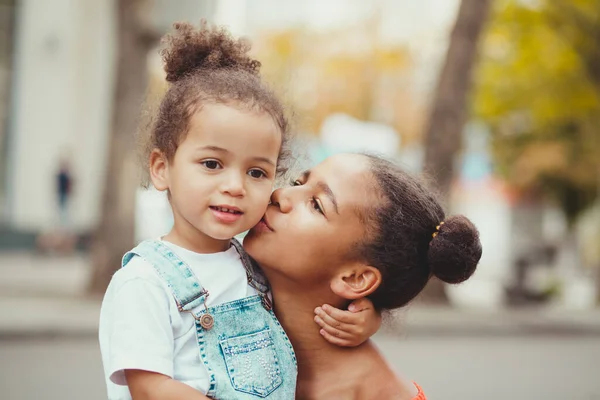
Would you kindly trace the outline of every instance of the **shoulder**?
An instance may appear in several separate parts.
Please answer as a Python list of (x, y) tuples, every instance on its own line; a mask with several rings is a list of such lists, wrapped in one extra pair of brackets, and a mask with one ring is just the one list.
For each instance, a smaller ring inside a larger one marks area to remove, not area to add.
[[(424, 394), (419, 386), (411, 382), (407, 382), (395, 381), (392, 379), (382, 383), (378, 386), (379, 390), (375, 393), (374, 399), (387, 398), (392, 398), (400, 400), (427, 400)], [(368, 390), (372, 393), (372, 388), (370, 385)]]
[(416, 397), (413, 398), (413, 400), (427, 400), (427, 399), (422, 389), (418, 384), (414, 383), (414, 384), (417, 389), (417, 393)]
[(126, 266), (121, 268), (117, 271), (116, 271), (111, 280), (111, 285), (121, 286), (127, 282), (134, 280), (140, 280), (155, 284), (161, 284), (162, 282), (160, 277), (151, 263), (139, 256), (133, 254), (133, 256)]
[(148, 298), (149, 296), (161, 298), (161, 300), (168, 300), (170, 296), (168, 286), (158, 274), (152, 264), (138, 256), (134, 256), (125, 267), (120, 268), (112, 277), (106, 292), (104, 299), (105, 303), (113, 299), (124, 297), (128, 299), (137, 298)]
[(129, 324), (142, 318), (147, 322), (152, 319), (161, 319), (176, 312), (177, 306), (166, 283), (158, 275), (151, 264), (136, 255), (129, 263), (114, 274), (103, 298), (100, 315), (100, 325)]
[[(386, 398), (392, 398), (400, 400), (425, 400), (421, 390), (413, 381), (398, 374), (398, 371), (391, 369), (385, 358), (372, 344), (363, 348), (367, 351), (362, 352), (367, 378), (364, 382), (369, 382), (361, 387), (365, 393), (373, 393), (373, 399)], [(377, 393), (373, 392), (373, 387), (378, 387)]]

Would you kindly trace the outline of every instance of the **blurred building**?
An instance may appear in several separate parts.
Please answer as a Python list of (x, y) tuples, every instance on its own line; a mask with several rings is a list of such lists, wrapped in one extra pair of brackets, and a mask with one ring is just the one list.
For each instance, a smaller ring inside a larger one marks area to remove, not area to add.
[[(107, 132), (110, 128), (113, 96), (115, 55), (116, 0), (7, 0), (0, 2), (0, 19), (2, 23), (0, 38), (0, 98), (6, 100), (0, 110), (0, 174), (0, 226), (15, 232), (38, 232), (53, 227), (57, 218), (57, 197), (55, 193), (55, 175), (62, 159), (69, 163), (73, 176), (73, 198), (70, 216), (72, 228), (78, 231), (87, 231), (95, 227), (98, 217), (107, 151)], [(147, 15), (151, 25), (158, 33), (163, 33), (177, 20), (197, 21), (214, 13), (215, 1), (179, 0), (175, 3), (167, 0), (151, 0)], [(12, 71), (8, 81), (8, 71)]]
[[(88, 231), (94, 227), (98, 219), (107, 147), (106, 132), (110, 129), (115, 57), (115, 0), (98, 1), (94, 0), (3, 0), (0, 4), (0, 18), (2, 25), (0, 40), (0, 100), (0, 155), (0, 226), (13, 232), (39, 232), (53, 227), (58, 218), (55, 176), (62, 160), (69, 163), (73, 176), (73, 194), (70, 212), (71, 227), (78, 231)], [(314, 30), (323, 30), (360, 23), (366, 17), (376, 12), (382, 15), (380, 32), (384, 40), (404, 41), (420, 50), (414, 53), (427, 60), (418, 66), (416, 80), (424, 84), (415, 90), (424, 94), (434, 81), (437, 63), (431, 61), (435, 56), (439, 60), (446, 43), (446, 33), (453, 19), (458, 0), (428, 0), (413, 5), (386, 0), (368, 4), (357, 0), (324, 2), (313, 0), (301, 3), (266, 0), (179, 0), (175, 3), (167, 0), (149, 0), (151, 6), (148, 11), (149, 20), (158, 33), (163, 33), (177, 20), (197, 21), (204, 17), (225, 25), (235, 34), (253, 35), (259, 32), (304, 25)], [(157, 63), (151, 62), (151, 70), (157, 70)], [(414, 15), (419, 15), (419, 24), (415, 23)]]
[[(29, 237), (54, 226), (59, 217), (54, 177), (62, 161), (67, 161), (73, 174), (74, 193), (70, 216), (71, 227), (80, 232), (90, 231), (98, 222), (107, 152), (107, 138), (112, 114), (115, 54), (116, 0), (0, 0), (0, 248), (8, 230), (14, 238), (16, 233), (29, 233)], [(390, 124), (390, 114), (401, 117), (401, 126), (393, 128), (402, 135), (416, 104), (427, 107), (437, 78), (459, 2), (455, 0), (422, 0), (418, 1), (307, 0), (302, 2), (270, 0), (149, 0), (148, 24), (161, 35), (177, 20), (195, 22), (204, 17), (227, 27), (235, 35), (247, 35), (256, 40), (255, 50), (267, 45), (259, 40), (277, 32), (298, 30), (314, 33), (323, 40), (309, 45), (303, 54), (292, 43), (290, 51), (303, 60), (317, 59), (320, 53), (354, 51), (362, 45), (372, 46), (393, 43), (406, 51), (410, 60), (409, 70), (399, 90), (382, 78), (372, 99), (370, 116), (380, 123)], [(504, 298), (504, 284), (512, 279), (514, 258), (544, 240), (555, 241), (565, 229), (556, 211), (541, 204), (516, 203), (492, 172), (485, 128), (472, 122), (465, 131), (465, 150), (457, 162), (460, 173), (454, 188), (453, 211), (466, 213), (480, 228), (484, 252), (478, 274), (467, 283), (451, 290), (451, 295), (457, 303), (497, 306)], [(170, 209), (162, 193), (140, 190), (136, 210), (136, 239), (156, 237), (169, 228), (171, 221)], [(314, 70), (322, 65), (302, 66), (293, 78), (280, 82), (306, 104), (328, 94)], [(402, 146), (391, 141), (401, 163), (414, 171), (420, 170), (423, 152), (418, 140), (410, 144), (403, 135)], [(328, 135), (323, 141), (323, 126), (316, 126), (310, 140), (317, 158), (322, 157), (332, 148), (347, 148), (351, 143), (331, 143), (326, 140), (348, 140), (348, 135)], [(151, 75), (151, 85), (162, 84), (162, 67), (157, 52), (150, 52), (148, 65)], [(352, 81), (334, 74), (342, 86)], [(358, 29), (366, 24), (373, 24), (368, 31)], [(331, 117), (331, 110), (327, 110), (324, 120)], [(363, 129), (367, 124), (355, 121)], [(586, 257), (598, 257), (597, 252)]]
[(5, 196), (6, 187), (5, 183), (6, 179), (6, 173), (8, 150), (7, 143), (7, 130), (10, 96), (11, 76), (13, 68), (14, 49), (14, 30), (16, 15), (16, 0), (5, 0), (0, 2), (0, 221), (3, 209), (3, 200)]

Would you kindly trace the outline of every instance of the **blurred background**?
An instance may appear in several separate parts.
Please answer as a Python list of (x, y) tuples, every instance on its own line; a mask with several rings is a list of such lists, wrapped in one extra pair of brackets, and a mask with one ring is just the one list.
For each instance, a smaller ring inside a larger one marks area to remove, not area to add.
[(159, 52), (160, 38), (177, 21), (198, 22), (203, 17), (253, 41), (253, 54), (263, 63), (262, 72), (293, 110), (299, 163), (317, 162), (335, 152), (367, 150), (393, 158), (412, 172), (428, 174), (452, 213), (465, 213), (480, 229), (484, 253), (475, 277), (454, 288), (433, 281), (413, 305), (390, 316), (375, 340), (394, 368), (423, 386), (430, 399), (600, 399), (600, 309), (600, 0), (306, 0), (302, 2), (287, 0), (0, 0), (0, 399), (106, 399), (97, 336), (99, 305), (104, 291), (123, 254), (138, 241), (165, 233), (171, 222), (170, 209), (163, 194), (140, 188), (134, 135), (145, 114), (166, 89)]

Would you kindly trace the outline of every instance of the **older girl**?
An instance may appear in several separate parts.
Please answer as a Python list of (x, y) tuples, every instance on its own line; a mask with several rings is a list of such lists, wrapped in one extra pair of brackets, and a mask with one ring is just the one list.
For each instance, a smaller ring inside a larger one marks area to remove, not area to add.
[(271, 285), (277, 316), (294, 346), (298, 362), (297, 399), (390, 399), (405, 400), (425, 398), (419, 387), (396, 376), (371, 342), (352, 348), (340, 348), (321, 340), (318, 329), (312, 327), (313, 311), (323, 303), (342, 308), (354, 299), (369, 297), (379, 311), (403, 307), (419, 294), (433, 275), (447, 283), (459, 283), (469, 278), (474, 272), (482, 253), (478, 231), (465, 216), (447, 216), (431, 192), (413, 178), (391, 163), (376, 157), (352, 154), (332, 156), (300, 176), (293, 187), (275, 190), (264, 218), (244, 240), (245, 249), (261, 266)]

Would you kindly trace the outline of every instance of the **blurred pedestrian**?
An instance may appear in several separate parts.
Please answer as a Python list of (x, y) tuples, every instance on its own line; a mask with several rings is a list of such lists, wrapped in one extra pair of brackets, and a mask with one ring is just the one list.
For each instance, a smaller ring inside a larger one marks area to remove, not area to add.
[(61, 159), (58, 170), (55, 177), (56, 181), (56, 192), (58, 204), (59, 218), (59, 225), (63, 230), (68, 230), (70, 220), (69, 209), (73, 186), (73, 174), (69, 162), (65, 159)]
[(64, 254), (73, 252), (77, 241), (77, 237), (72, 230), (70, 210), (73, 191), (73, 183), (74, 179), (71, 165), (66, 157), (62, 157), (59, 162), (57, 170), (54, 175), (53, 189), (56, 200), (56, 219), (51, 229), (39, 235), (36, 242), (37, 250), (43, 253), (60, 253)]

